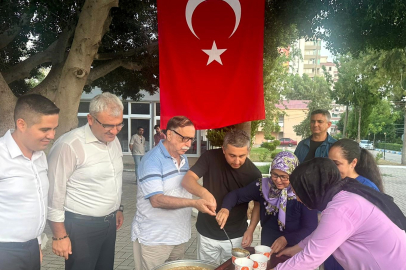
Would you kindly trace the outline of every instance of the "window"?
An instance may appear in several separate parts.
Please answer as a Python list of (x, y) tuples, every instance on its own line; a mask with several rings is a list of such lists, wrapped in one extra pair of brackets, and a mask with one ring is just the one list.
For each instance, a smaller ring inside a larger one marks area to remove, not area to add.
[(89, 113), (89, 108), (90, 102), (86, 101), (81, 101), (79, 105), (78, 112), (79, 113)]
[(156, 116), (160, 116), (160, 103), (156, 103)]
[(131, 114), (142, 114), (149, 115), (150, 113), (150, 104), (148, 103), (131, 103)]

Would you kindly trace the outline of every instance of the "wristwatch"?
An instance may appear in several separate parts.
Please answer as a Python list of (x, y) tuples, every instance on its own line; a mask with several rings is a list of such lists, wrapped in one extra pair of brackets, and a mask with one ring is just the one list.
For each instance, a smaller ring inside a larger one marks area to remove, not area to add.
[(124, 210), (124, 206), (122, 205), (120, 205), (118, 211), (119, 211), (123, 212)]

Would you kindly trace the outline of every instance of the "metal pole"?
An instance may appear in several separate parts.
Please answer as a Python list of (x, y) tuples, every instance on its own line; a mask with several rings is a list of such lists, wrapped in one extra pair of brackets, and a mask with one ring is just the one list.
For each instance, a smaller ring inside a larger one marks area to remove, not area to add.
[(384, 161), (386, 158), (386, 131), (384, 134), (385, 138), (384, 145)]

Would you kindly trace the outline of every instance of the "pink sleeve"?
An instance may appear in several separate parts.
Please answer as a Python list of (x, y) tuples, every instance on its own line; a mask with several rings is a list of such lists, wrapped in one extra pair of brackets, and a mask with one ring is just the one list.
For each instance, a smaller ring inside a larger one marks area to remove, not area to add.
[(278, 264), (275, 269), (280, 270), (305, 270), (307, 269), (312, 270), (317, 268), (344, 242), (354, 233), (353, 220), (349, 219), (347, 214), (343, 213), (343, 211), (338, 211), (335, 206), (331, 209), (325, 210), (318, 226), (313, 233), (299, 243), (299, 246), (304, 249), (282, 264)]

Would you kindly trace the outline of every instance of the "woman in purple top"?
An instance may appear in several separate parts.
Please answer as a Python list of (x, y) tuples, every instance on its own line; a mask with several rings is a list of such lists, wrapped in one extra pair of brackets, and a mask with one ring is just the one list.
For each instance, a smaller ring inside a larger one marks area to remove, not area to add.
[(297, 245), (281, 251), (277, 256), (284, 255), (294, 256), (285, 262), (277, 265), (276, 270), (297, 269), (304, 270), (317, 268), (331, 253), (343, 267), (348, 270), (360, 269), (364, 270), (393, 269), (406, 270), (406, 218), (391, 197), (366, 186), (351, 178), (341, 179), (340, 173), (333, 161), (325, 158), (316, 158), (298, 166), (291, 175), (290, 181), (298, 200), (310, 208), (322, 211), (320, 222), (316, 230)]
[(307, 209), (304, 205), (297, 201), (289, 183), (289, 176), (299, 163), (298, 159), (293, 153), (287, 152), (280, 152), (275, 157), (271, 165), (270, 171), (271, 177), (259, 179), (247, 186), (233, 191), (227, 194), (223, 201), (222, 208), (219, 212), (216, 218), (221, 228), (223, 228), (228, 218), (229, 211), (238, 204), (253, 200), (260, 202), (260, 217), (262, 229), (261, 234), (261, 244), (272, 247), (272, 252), (278, 252), (287, 246), (293, 246), (310, 234), (317, 226), (317, 211)]
[[(357, 142), (350, 139), (341, 139), (334, 143), (329, 150), (329, 157), (337, 166), (340, 172), (342, 180), (343, 178), (348, 177), (355, 179), (359, 182), (376, 190), (383, 192), (383, 184), (381, 174), (373, 156), (368, 150), (361, 148)], [(330, 256), (324, 263), (324, 270), (343, 270), (342, 266), (335, 260), (333, 256)]]

